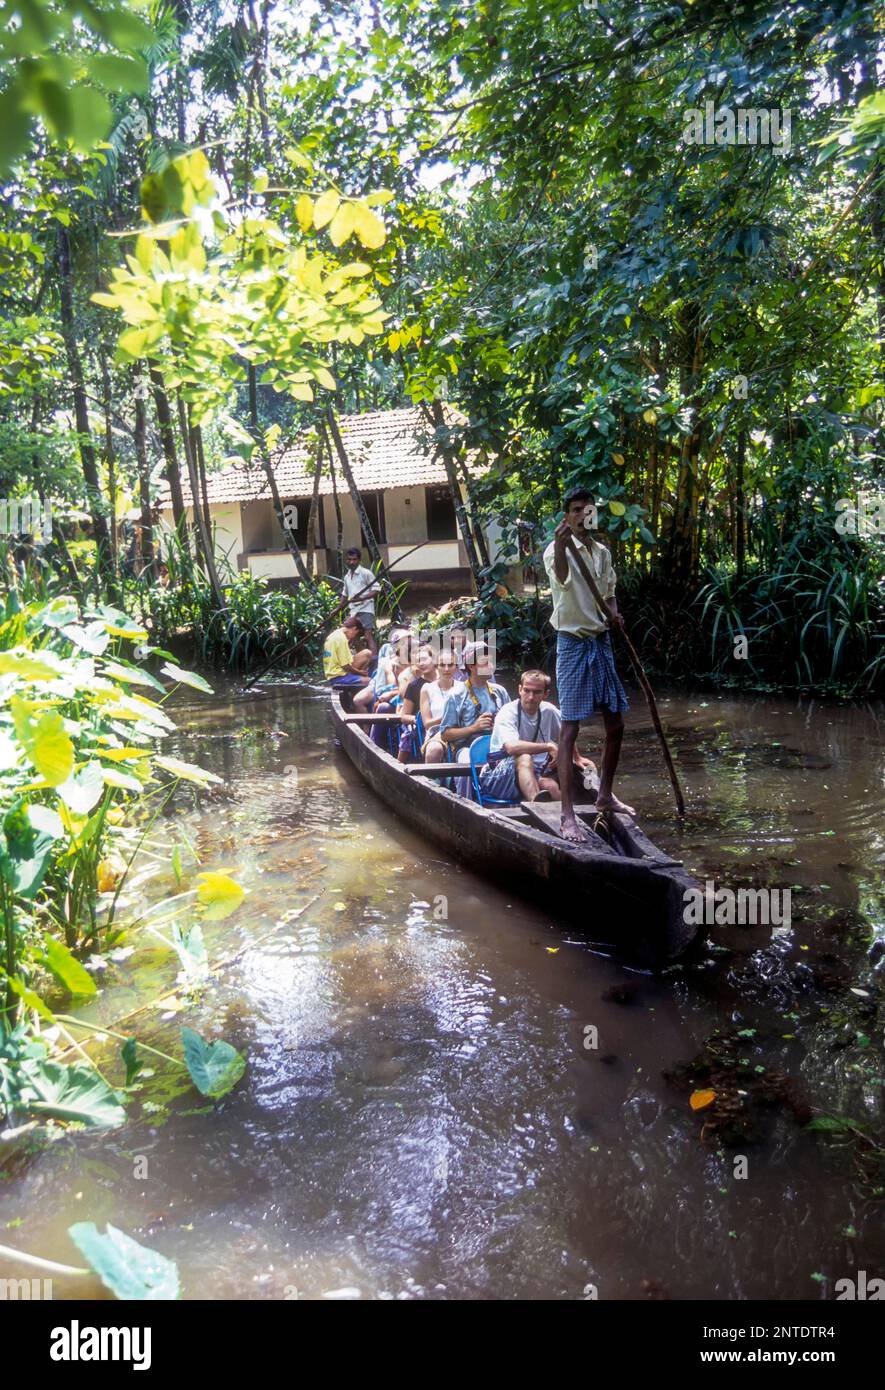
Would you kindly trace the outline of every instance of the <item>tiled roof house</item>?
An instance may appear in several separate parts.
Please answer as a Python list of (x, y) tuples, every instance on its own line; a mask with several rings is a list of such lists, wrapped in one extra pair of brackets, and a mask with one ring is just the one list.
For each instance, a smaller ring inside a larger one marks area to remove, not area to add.
[[(419, 408), (409, 408), (338, 417), (338, 425), (347, 456), (385, 563), (389, 564), (414, 546), (422, 544), (395, 573), (397, 577), (448, 585), (463, 593), (472, 579), (442, 461), (435, 454), (431, 440), (432, 430)], [(275, 514), (265, 473), (260, 464), (235, 464), (207, 476), (207, 495), (217, 552), (225, 556), (233, 569), (247, 569), (275, 580), (294, 580), (297, 572)], [(274, 473), (282, 503), (295, 505), (295, 537), (303, 552), (307, 538), (307, 525), (313, 482), (313, 459), (305, 444), (299, 443), (274, 458)], [(327, 464), (319, 485), (315, 569), (319, 574), (334, 569), (337, 528), (332, 482)], [(365, 545), (358, 517), (336, 457), (336, 483), (343, 522), (343, 546)], [(158, 501), (164, 521), (171, 522), (171, 503), (167, 486)], [(182, 478), (184, 500), (190, 516), (190, 490), (186, 474)], [(449, 420), (462, 418), (449, 406), (443, 407)]]

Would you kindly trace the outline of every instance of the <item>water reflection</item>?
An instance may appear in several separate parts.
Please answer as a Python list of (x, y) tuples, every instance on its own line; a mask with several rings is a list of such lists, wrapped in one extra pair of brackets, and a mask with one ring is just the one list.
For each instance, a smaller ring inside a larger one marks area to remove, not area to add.
[[(883, 760), (878, 712), (709, 697), (661, 701), (689, 793), (689, 816), (676, 826), (652, 728), (636, 705), (625, 750), (623, 795), (641, 807), (648, 832), (703, 878), (793, 888), (793, 923), (777, 936), (768, 926), (717, 928), (705, 959), (660, 978), (636, 975), (591, 952), (575, 929), (474, 876), (390, 816), (330, 742), (324, 702), (284, 687), (272, 695), (182, 702), (175, 754), (219, 771), (226, 783), (193, 806), (184, 791), (162, 837), (192, 843), (203, 868), (228, 869), (249, 892), (237, 916), (206, 930), (214, 981), (198, 1003), (179, 997), (176, 960), (153, 939), (134, 933), (134, 954), (108, 967), (99, 999), (82, 1014), (108, 1020), (140, 1010), (134, 1032), (173, 1048), (181, 1021), (247, 1050), (250, 1068), (237, 1090), (213, 1108), (174, 1084), (148, 1090), (132, 1124), (113, 1136), (67, 1136), (0, 1184), (0, 1221), (24, 1216), (20, 1243), (52, 1259), (71, 1260), (66, 1228), (74, 1219), (109, 1220), (178, 1260), (188, 1297), (581, 1298), (591, 1282), (603, 1298), (820, 1298), (856, 1266), (882, 1268), (878, 1208), (844, 1162), (776, 1105), (758, 1116), (745, 1180), (735, 1180), (733, 1154), (701, 1142), (701, 1117), (663, 1073), (693, 1058), (716, 1029), (744, 1029), (749, 1062), (801, 1082), (816, 1105), (881, 1118), (881, 1098), (864, 1070), (851, 1074), (854, 1042), (834, 1051), (831, 1018), (858, 987), (875, 1003), (879, 986), (866, 953), (869, 927), (884, 931), (881, 893)], [(160, 862), (139, 889), (149, 902), (175, 890), (171, 870)], [(598, 1031), (598, 1048), (585, 1048), (588, 1024)]]

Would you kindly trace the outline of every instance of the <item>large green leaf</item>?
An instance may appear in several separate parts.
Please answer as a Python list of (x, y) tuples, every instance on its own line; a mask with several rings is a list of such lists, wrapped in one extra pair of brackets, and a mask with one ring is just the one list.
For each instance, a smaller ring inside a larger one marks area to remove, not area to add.
[(17, 738), (36, 769), (49, 785), (55, 787), (66, 781), (73, 770), (75, 758), (74, 745), (65, 729), (62, 717), (57, 711), (49, 710), (41, 713), (35, 705), (14, 695), (10, 700), (10, 708)]
[(84, 627), (78, 624), (73, 624), (64, 628), (63, 633), (71, 642), (87, 651), (92, 655), (101, 655), (107, 647), (110, 639), (106, 628), (106, 624), (100, 621), (95, 621)]
[(94, 980), (64, 944), (47, 935), (44, 939), (44, 957), (45, 963), (51, 972), (68, 991), (74, 994), (93, 995), (98, 992)]
[(193, 1030), (183, 1026), (181, 1031), (186, 1065), (193, 1081), (202, 1094), (215, 1098), (221, 1097), (232, 1089), (244, 1073), (246, 1066), (246, 1059), (227, 1043), (221, 1040), (208, 1044)]
[(126, 1301), (155, 1301), (176, 1300), (181, 1296), (177, 1264), (159, 1253), (143, 1246), (109, 1223), (105, 1234), (100, 1233), (93, 1222), (79, 1222), (69, 1227), (69, 1234), (86, 1261), (116, 1298)]
[(29, 899), (34, 897), (42, 884), (55, 840), (64, 832), (58, 815), (45, 807), (19, 803), (6, 813), (0, 828), (0, 875), (18, 896)]
[(24, 1077), (21, 1092), (21, 1102), (31, 1111), (47, 1117), (99, 1127), (117, 1127), (125, 1121), (125, 1112), (117, 1095), (91, 1067), (84, 1065), (66, 1065), (50, 1061), (34, 1061), (23, 1064)]
[(80, 815), (87, 815), (99, 801), (104, 791), (104, 783), (101, 764), (96, 760), (92, 760), (70, 776), (67, 780), (57, 787), (58, 794), (70, 810)]
[(181, 683), (210, 694), (214, 693), (213, 689), (203, 677), (193, 672), (187, 671), (168, 661), (161, 667), (161, 674)]

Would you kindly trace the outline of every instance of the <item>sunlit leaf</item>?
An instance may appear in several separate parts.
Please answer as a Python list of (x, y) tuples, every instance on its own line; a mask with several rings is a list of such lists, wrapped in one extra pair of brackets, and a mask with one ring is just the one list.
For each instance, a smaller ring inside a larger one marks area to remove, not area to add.
[(192, 764), (164, 755), (158, 755), (155, 759), (155, 765), (181, 779), (202, 784), (221, 783), (223, 779), (216, 774)]
[(245, 896), (245, 890), (225, 873), (209, 871), (196, 875), (200, 883), (196, 900), (206, 908), (204, 915), (208, 920), (219, 920), (228, 916), (239, 907)]
[(340, 195), (333, 189), (328, 189), (318, 198), (314, 207), (313, 216), (314, 225), (318, 230), (329, 223), (334, 216), (340, 204)]
[(95, 995), (97, 991), (95, 981), (63, 943), (46, 934), (43, 944), (44, 961), (47, 967), (66, 990), (73, 994), (88, 995)]
[(161, 669), (161, 673), (171, 679), (206, 693), (213, 694), (213, 689), (205, 679), (196, 673), (184, 670), (171, 662), (166, 662)]

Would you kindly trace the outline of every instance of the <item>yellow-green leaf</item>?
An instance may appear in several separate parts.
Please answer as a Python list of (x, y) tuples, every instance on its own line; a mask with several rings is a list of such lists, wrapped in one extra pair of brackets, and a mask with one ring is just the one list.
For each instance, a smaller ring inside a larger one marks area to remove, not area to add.
[(353, 203), (349, 202), (341, 205), (332, 220), (329, 230), (329, 235), (332, 242), (336, 247), (341, 246), (348, 238), (354, 230), (356, 219), (356, 211)]
[(358, 237), (364, 246), (370, 249), (376, 249), (383, 245), (386, 238), (386, 231), (383, 221), (369, 208), (364, 204), (355, 204), (355, 230)]
[(104, 625), (106, 631), (113, 636), (134, 640), (145, 640), (148, 636), (147, 630), (142, 627), (134, 625), (123, 627), (107, 622)]
[(621, 516), (625, 514), (626, 508), (620, 501), (610, 500), (608, 504), (609, 508), (613, 515), (617, 516)]
[(151, 750), (134, 747), (124, 747), (122, 748), (103, 748), (98, 750), (100, 758), (116, 762), (121, 762), (133, 759), (141, 759), (153, 756)]
[(58, 671), (51, 666), (22, 652), (13, 650), (0, 653), (0, 675), (7, 674), (14, 674), (24, 679), (31, 680), (50, 680), (56, 678)]
[(227, 916), (239, 907), (245, 896), (245, 890), (224, 872), (203, 872), (196, 876), (201, 881), (197, 893), (197, 900), (206, 908), (205, 917), (211, 920), (218, 920)]
[(314, 225), (317, 229), (321, 228), (331, 221), (338, 209), (340, 202), (339, 194), (333, 189), (329, 189), (319, 197), (314, 208), (313, 219)]
[(313, 200), (306, 194), (302, 194), (297, 201), (295, 208), (295, 214), (302, 231), (308, 231), (313, 224), (314, 210)]
[(54, 711), (46, 711), (37, 721), (32, 717), (35, 707), (13, 695), (10, 704), (16, 735), (33, 765), (50, 786), (56, 787), (67, 781), (73, 770), (75, 759), (74, 746), (64, 727), (64, 721), (61, 715)]

